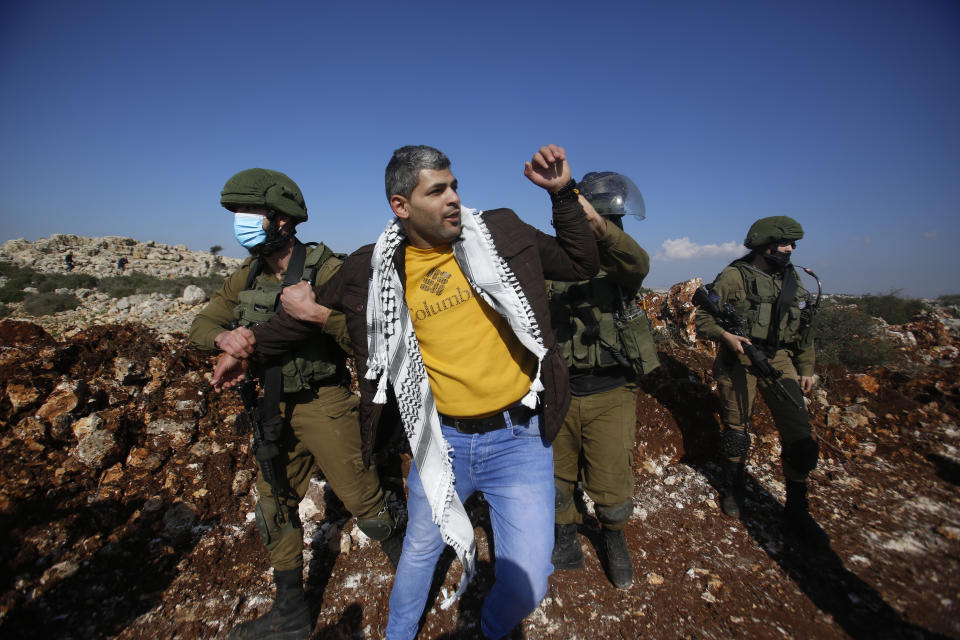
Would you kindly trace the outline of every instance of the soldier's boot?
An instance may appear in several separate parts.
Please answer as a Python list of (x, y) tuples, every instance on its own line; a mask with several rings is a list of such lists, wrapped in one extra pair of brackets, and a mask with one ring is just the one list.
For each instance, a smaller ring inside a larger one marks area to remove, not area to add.
[(274, 570), (274, 578), (276, 586), (276, 597), (272, 608), (264, 616), (236, 627), (228, 636), (228, 640), (258, 640), (262, 639), (279, 640), (303, 640), (309, 637), (314, 627), (305, 596), (302, 578), (302, 568), (284, 571)]
[(722, 512), (731, 518), (740, 518), (743, 509), (745, 492), (745, 462), (733, 462), (728, 460), (724, 462), (723, 475), (723, 494), (721, 504)]
[(392, 493), (387, 491), (384, 498), (384, 503), (379, 512), (370, 517), (362, 518), (357, 518), (357, 526), (364, 534), (375, 541), (379, 542), (382, 550), (387, 557), (392, 567), (396, 571), (402, 550), (406, 519), (403, 511), (397, 511), (390, 506)]
[(551, 561), (556, 569), (565, 570), (574, 570), (582, 567), (584, 559), (578, 536), (577, 523), (555, 524), (555, 544), (553, 549)]
[(399, 531), (395, 531), (390, 537), (380, 542), (381, 549), (387, 557), (395, 573), (396, 572), (402, 551), (403, 541), (403, 534)]
[(626, 544), (625, 535), (623, 529), (615, 531), (601, 526), (601, 537), (602, 545), (606, 559), (606, 565), (607, 576), (617, 589), (629, 589), (633, 582), (633, 570), (632, 559)]
[(808, 486), (806, 482), (786, 480), (786, 503), (784, 508), (782, 525), (785, 534), (794, 535), (803, 545), (814, 548), (827, 548), (830, 544), (830, 539), (828, 535), (817, 523), (809, 513), (807, 495)]

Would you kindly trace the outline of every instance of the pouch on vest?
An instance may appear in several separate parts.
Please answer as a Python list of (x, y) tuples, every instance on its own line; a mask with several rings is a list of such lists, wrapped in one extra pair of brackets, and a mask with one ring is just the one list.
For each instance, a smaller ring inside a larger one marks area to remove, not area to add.
[(571, 284), (552, 281), (549, 288), (551, 319), (561, 351), (569, 367), (575, 370), (589, 371), (598, 368), (619, 366), (618, 358), (612, 354), (615, 348), (621, 361), (626, 360), (637, 375), (651, 372), (659, 363), (644, 310), (633, 303), (624, 305), (619, 287), (606, 277), (602, 275), (592, 280)]
[(616, 325), (620, 340), (637, 376), (649, 373), (659, 366), (659, 360), (651, 333), (649, 321), (644, 309), (634, 301), (630, 304), (624, 304), (623, 310), (617, 317)]

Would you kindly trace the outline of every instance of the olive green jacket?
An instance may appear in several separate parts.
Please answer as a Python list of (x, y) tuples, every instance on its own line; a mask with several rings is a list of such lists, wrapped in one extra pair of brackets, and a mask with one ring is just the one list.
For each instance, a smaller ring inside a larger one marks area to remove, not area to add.
[[(782, 278), (778, 275), (772, 275), (754, 267), (744, 260), (739, 260), (724, 269), (714, 281), (714, 291), (719, 297), (718, 305), (730, 303), (738, 315), (747, 319), (746, 336), (755, 342), (761, 342), (769, 333), (772, 328), (770, 321), (772, 303), (758, 305), (750, 300), (741, 268), (749, 274), (755, 294), (765, 291), (775, 297), (782, 289)], [(807, 293), (802, 286), (798, 286), (797, 293), (781, 323), (777, 348), (787, 350), (796, 367), (800, 376), (813, 376), (815, 361), (813, 337), (802, 337), (800, 301), (806, 299)], [(724, 330), (712, 315), (698, 308), (695, 320), (699, 336), (710, 339), (718, 339)], [(743, 355), (741, 362), (749, 365), (749, 360)]]

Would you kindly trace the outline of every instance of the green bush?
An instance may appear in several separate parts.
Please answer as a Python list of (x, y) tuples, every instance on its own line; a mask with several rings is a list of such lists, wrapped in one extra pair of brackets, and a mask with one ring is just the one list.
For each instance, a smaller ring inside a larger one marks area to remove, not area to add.
[(9, 286), (9, 282), (0, 289), (0, 303), (4, 303), (19, 302), (23, 300), (26, 294), (22, 289), (14, 286)]
[(106, 277), (98, 279), (87, 274), (78, 273), (63, 274), (38, 272), (27, 267), (20, 267), (10, 264), (1, 264), (0, 274), (8, 279), (0, 289), (0, 303), (22, 302), (28, 295), (22, 290), (27, 287), (34, 287), (42, 294), (50, 294), (58, 289), (96, 289), (112, 297), (117, 298), (138, 294), (159, 293), (180, 296), (186, 286), (193, 284), (202, 288), (210, 296), (221, 287), (224, 279), (220, 276), (210, 275), (199, 277), (183, 277), (172, 279), (159, 278), (134, 271), (127, 275)]
[(872, 317), (881, 318), (890, 324), (903, 324), (912, 320), (915, 315), (927, 307), (922, 300), (902, 297), (896, 291), (881, 295), (869, 294), (856, 298), (848, 299), (849, 303), (856, 304), (859, 308)]
[(10, 264), (0, 265), (0, 274), (8, 278), (3, 287), (0, 287), (0, 302), (19, 302), (25, 298), (24, 287), (35, 287), (41, 292), (52, 292), (60, 288), (72, 289), (87, 288), (94, 288), (97, 284), (97, 279), (87, 274), (64, 274), (39, 272), (26, 267), (20, 267)]
[(10, 313), (10, 307), (4, 303), (0, 302), (0, 318), (7, 317)]
[(828, 306), (821, 309), (815, 317), (813, 329), (815, 338), (817, 365), (839, 364), (854, 370), (861, 370), (874, 366), (888, 364), (899, 357), (899, 351), (892, 341), (876, 334), (877, 323), (870, 314), (856, 306)]
[(960, 294), (945, 294), (947, 295), (942, 295), (937, 298), (937, 303), (942, 306), (946, 307), (945, 311), (954, 317), (960, 317)]
[(192, 284), (200, 287), (209, 295), (215, 292), (222, 286), (223, 278), (219, 276), (183, 277), (172, 279), (163, 279), (133, 271), (130, 275), (100, 278), (97, 288), (102, 292), (114, 298), (120, 298), (136, 294), (161, 293), (180, 297), (185, 287)]
[(36, 316), (41, 316), (74, 309), (78, 307), (81, 303), (77, 297), (71, 294), (61, 294), (46, 292), (32, 295), (26, 299), (21, 308), (25, 314)]

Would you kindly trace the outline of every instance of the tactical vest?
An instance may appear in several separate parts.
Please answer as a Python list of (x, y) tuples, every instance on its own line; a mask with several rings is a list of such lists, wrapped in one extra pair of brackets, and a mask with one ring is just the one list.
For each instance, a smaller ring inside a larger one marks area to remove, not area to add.
[(569, 367), (575, 371), (586, 371), (621, 366), (613, 352), (615, 349), (628, 362), (637, 375), (648, 373), (658, 366), (659, 362), (646, 315), (642, 307), (637, 306), (633, 290), (625, 303), (618, 285), (602, 273), (593, 279), (575, 283), (551, 281), (547, 287), (551, 320), (561, 352)]
[[(335, 353), (337, 348), (326, 335), (308, 340), (298, 346), (295, 352), (284, 356), (282, 360), (283, 393), (293, 393), (311, 388), (313, 384), (334, 376), (337, 370)], [(234, 315), (239, 326), (250, 327), (267, 321), (276, 314), (283, 285), (272, 275), (260, 273), (239, 295), (239, 302), (235, 308)], [(337, 259), (332, 251), (320, 242), (314, 246), (309, 245), (300, 279), (313, 284), (320, 269), (330, 258)], [(243, 266), (250, 268), (252, 260), (248, 260)]]
[[(796, 346), (801, 338), (801, 316), (800, 301), (806, 301), (807, 293), (799, 283), (797, 293), (788, 310), (780, 322), (779, 345), (769, 345), (771, 335), (774, 305), (780, 293), (782, 281), (750, 266), (745, 261), (736, 261), (730, 265), (739, 271), (743, 279), (746, 300), (730, 300), (736, 311), (745, 321), (744, 334), (756, 343), (762, 343), (778, 349), (781, 345)], [(797, 274), (798, 284), (801, 277)]]

